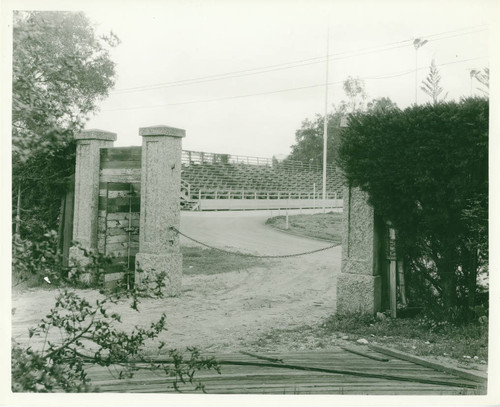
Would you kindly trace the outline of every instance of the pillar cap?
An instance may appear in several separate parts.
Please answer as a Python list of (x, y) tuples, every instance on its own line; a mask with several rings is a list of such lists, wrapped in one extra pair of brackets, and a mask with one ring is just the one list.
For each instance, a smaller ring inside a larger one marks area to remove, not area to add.
[(89, 130), (84, 130), (79, 133), (75, 135), (75, 140), (97, 140), (112, 141), (116, 141), (118, 134), (110, 132), (97, 129), (87, 129)]
[(143, 127), (139, 129), (139, 135), (144, 137), (147, 136), (163, 136), (178, 137), (180, 138), (185, 137), (186, 133), (184, 129), (174, 128), (175, 127), (170, 127), (163, 125), (156, 125), (158, 126)]

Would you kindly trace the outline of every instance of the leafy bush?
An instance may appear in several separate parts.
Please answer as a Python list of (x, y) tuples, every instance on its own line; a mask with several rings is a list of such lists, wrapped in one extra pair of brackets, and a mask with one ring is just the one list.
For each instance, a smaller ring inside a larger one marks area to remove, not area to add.
[[(106, 296), (92, 304), (75, 293), (64, 289), (57, 297), (55, 305), (47, 316), (40, 321), (37, 326), (29, 330), (29, 337), (45, 338), (42, 349), (14, 344), (12, 351), (12, 391), (17, 392), (77, 392), (98, 391), (97, 387), (93, 386), (86, 372), (87, 366), (114, 366), (119, 368), (118, 379), (131, 378), (137, 370), (148, 370), (174, 377), (174, 387), (178, 390), (178, 383), (192, 384), (195, 390), (204, 389), (202, 383), (195, 380), (195, 372), (204, 369), (219, 369), (214, 359), (202, 357), (196, 348), (188, 348), (189, 358), (175, 349), (167, 350), (168, 360), (153, 360), (146, 355), (145, 342), (157, 339), (159, 334), (166, 330), (165, 326), (166, 318), (165, 314), (148, 328), (136, 327), (130, 334), (116, 328), (116, 323), (120, 322), (120, 315), (109, 311), (108, 306), (112, 303), (118, 301), (121, 297)], [(57, 331), (61, 340), (52, 341), (47, 339), (53, 331)], [(155, 353), (159, 354), (166, 344), (161, 341), (157, 344)], [(131, 305), (137, 310), (137, 297)]]
[(18, 285), (24, 283), (28, 285), (40, 285), (45, 277), (57, 285), (63, 272), (61, 258), (57, 250), (57, 233), (54, 231), (50, 231), (43, 234), (43, 239), (33, 242), (27, 239), (22, 239), (18, 236), (14, 236), (12, 240), (13, 256), (12, 255), (13, 284)]
[(488, 138), (489, 104), (487, 100), (470, 98), (462, 101), (410, 107), (404, 110), (392, 110), (369, 114), (352, 114), (349, 119), (349, 127), (342, 132), (338, 163), (344, 171), (349, 184), (368, 192), (370, 201), (381, 218), (392, 223), (397, 230), (398, 250), (407, 265), (410, 300), (433, 311), (436, 318), (473, 319), (478, 290), (477, 275), (487, 273), (488, 257)]

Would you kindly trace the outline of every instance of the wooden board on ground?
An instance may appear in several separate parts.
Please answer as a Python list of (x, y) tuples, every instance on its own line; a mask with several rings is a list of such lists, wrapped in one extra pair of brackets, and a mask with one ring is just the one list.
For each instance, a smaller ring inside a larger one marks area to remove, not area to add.
[[(326, 351), (284, 353), (218, 354), (209, 355), (221, 362), (221, 374), (211, 371), (198, 373), (196, 377), (204, 384), (206, 393), (219, 394), (340, 394), (363, 395), (453, 395), (486, 394), (486, 388), (473, 381), (406, 361), (389, 357), (386, 362), (373, 359), (338, 348)], [(89, 376), (102, 392), (174, 393), (173, 378), (145, 370), (138, 371), (132, 379), (118, 380), (118, 369), (95, 367), (88, 369)], [(273, 359), (281, 359), (283, 363), (273, 363), (251, 354), (258, 355)], [(181, 389), (188, 393), (194, 392), (192, 387), (181, 385)], [(374, 355), (378, 354), (368, 349), (363, 349), (364, 353)], [(312, 370), (302, 370), (308, 367)]]

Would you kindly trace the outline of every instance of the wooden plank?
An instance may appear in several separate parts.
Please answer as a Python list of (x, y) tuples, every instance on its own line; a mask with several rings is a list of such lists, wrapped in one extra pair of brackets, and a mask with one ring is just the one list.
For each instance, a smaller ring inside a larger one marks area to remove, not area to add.
[[(106, 197), (111, 198), (125, 197), (129, 197), (131, 194), (131, 192), (128, 190), (113, 191), (109, 191), (105, 189), (100, 189), (99, 192), (99, 197), (106, 198)], [(140, 192), (132, 191), (132, 197), (133, 196), (140, 197)]]
[[(240, 378), (233, 380), (228, 380), (223, 376), (215, 377), (210, 380), (201, 377), (197, 377), (205, 386), (207, 393), (221, 394), (234, 393), (281, 394), (288, 391), (297, 394), (303, 393), (324, 394), (420, 394), (450, 394), (463, 393), (465, 389), (450, 387), (432, 387), (422, 384), (409, 383), (385, 386), (379, 382), (369, 382), (351, 383), (341, 377), (339, 381), (313, 375), (297, 378), (290, 378), (286, 376), (278, 377), (260, 377), (250, 381)], [(137, 392), (141, 391), (152, 392), (169, 392), (173, 391), (172, 385), (173, 379), (154, 377), (152, 373), (149, 379), (135, 380), (125, 380), (122, 384), (117, 380), (93, 380), (94, 384), (100, 387), (100, 391), (116, 391)], [(193, 392), (192, 387), (180, 385), (181, 390), (189, 393)]]
[[(128, 169), (115, 169), (109, 168), (111, 169), (102, 169), (100, 170), (101, 180), (103, 182), (102, 177), (107, 177), (129, 175), (134, 175), (136, 176), (141, 174), (141, 169), (136, 168)], [(116, 182), (120, 183), (125, 182), (120, 180), (115, 181), (111, 180), (106, 182)]]
[(134, 196), (130, 197), (119, 197), (111, 198), (99, 197), (98, 202), (98, 210), (106, 210), (110, 213), (117, 212), (128, 212), (128, 210), (114, 210), (114, 208), (122, 208), (127, 207), (131, 204), (132, 208), (132, 212), (140, 212), (140, 196)]
[(141, 168), (141, 161), (139, 160), (132, 160), (128, 159), (130, 160), (107, 160), (103, 161), (101, 160), (100, 166), (101, 170), (108, 169), (124, 169)]
[(365, 357), (379, 361), (386, 362), (390, 361), (388, 360), (390, 359), (380, 357), (376, 355), (365, 352), (367, 351), (364, 352), (363, 353), (361, 349), (356, 349), (349, 347), (345, 347), (345, 345), (342, 349), (348, 352), (349, 352)]
[(114, 182), (110, 181), (112, 182), (100, 182), (99, 184), (100, 194), (102, 190), (103, 191), (107, 191), (111, 192), (118, 191), (130, 191), (130, 184), (132, 184), (134, 191), (139, 191), (140, 193), (140, 182)]
[(455, 375), (485, 385), (487, 382), (487, 376), (478, 372), (479, 373), (474, 373), (460, 369), (441, 363), (437, 363), (415, 356), (390, 348), (383, 347), (376, 345), (369, 345), (370, 348), (378, 352), (414, 363), (433, 369)]
[(111, 273), (106, 273), (104, 277), (104, 282), (107, 283), (122, 280), (125, 278), (125, 273), (123, 272), (112, 272), (114, 273), (109, 272)]
[(129, 147), (120, 147), (100, 148), (100, 157), (101, 161), (115, 161), (126, 160), (131, 159), (140, 161), (142, 154), (142, 146), (131, 146)]
[(75, 185), (74, 173), (70, 179), (68, 183), (68, 189), (66, 193), (65, 200), (64, 212), (63, 241), (62, 249), (63, 257), (63, 266), (67, 267), (69, 264), (69, 250), (72, 245), (71, 243), (73, 239), (73, 231), (74, 209), (74, 183)]
[(131, 209), (133, 213), (134, 212), (140, 213), (140, 201), (137, 202), (132, 202), (131, 208), (130, 207), (128, 203), (123, 205), (117, 204), (110, 204), (108, 203), (106, 207), (109, 214), (118, 212), (127, 213)]
[(122, 212), (120, 213), (112, 213), (108, 214), (107, 219), (109, 221), (115, 221), (120, 222), (124, 220), (128, 221), (129, 215), (131, 215), (133, 221), (134, 220), (139, 220), (140, 218), (140, 213), (136, 212), (131, 212), (133, 213), (129, 214), (129, 212)]
[[(141, 181), (141, 173), (139, 169), (134, 169), (130, 170), (103, 170), (107, 172), (100, 173), (100, 183), (114, 182), (127, 183), (136, 183)], [(115, 173), (109, 173), (109, 171), (119, 171)]]
[[(326, 366), (325, 371), (281, 369), (284, 365), (255, 362), (252, 354), (206, 354), (220, 361), (243, 363), (225, 364), (221, 366), (222, 376), (212, 371), (202, 371), (195, 377), (204, 384), (208, 393), (221, 394), (237, 393), (274, 394), (300, 394), (304, 393), (315, 394), (402, 394), (410, 395), (439, 394), (485, 394), (486, 388), (465, 388), (469, 383), (474, 387), (478, 383), (458, 380), (452, 375), (434, 370), (399, 359), (393, 359), (383, 363), (356, 355), (335, 348), (330, 352), (274, 353), (266, 353), (266, 358), (284, 360), (285, 364), (302, 363), (304, 367), (315, 366)], [(172, 392), (172, 378), (156, 376), (154, 372), (138, 371), (134, 378), (122, 382), (113, 378), (105, 368), (92, 368), (87, 371), (94, 382), (103, 392)], [(354, 364), (350, 364), (351, 371), (355, 365), (365, 372), (371, 371), (378, 373), (387, 371), (392, 380), (386, 380), (386, 375), (352, 375), (348, 373), (332, 373), (332, 366), (338, 369), (341, 361), (348, 366), (351, 360)], [(405, 372), (408, 380), (393, 380)], [(194, 392), (189, 387), (183, 386), (186, 393)]]
[[(123, 232), (122, 234), (118, 234), (110, 236), (108, 235), (106, 238), (107, 245), (113, 244), (116, 243), (128, 243), (129, 241), (128, 233)], [(130, 238), (130, 242), (139, 242), (139, 235), (131, 235)]]
[[(125, 226), (122, 226), (114, 227), (115, 223), (115, 221), (109, 221), (111, 222), (109, 223), (113, 225), (113, 227), (108, 227), (106, 232), (107, 236), (111, 236), (126, 235), (128, 236), (128, 221), (127, 221)], [(139, 227), (138, 226), (134, 227), (133, 224), (130, 229), (132, 230), (131, 235), (132, 236), (137, 237), (138, 240), (139, 231)]]

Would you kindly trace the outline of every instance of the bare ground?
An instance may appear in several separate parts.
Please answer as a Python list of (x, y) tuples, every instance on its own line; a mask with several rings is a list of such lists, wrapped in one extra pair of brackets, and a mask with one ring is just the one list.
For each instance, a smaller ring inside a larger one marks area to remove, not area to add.
[[(161, 313), (166, 313), (168, 330), (160, 339), (173, 348), (196, 346), (204, 350), (233, 351), (255, 347), (258, 340), (274, 329), (291, 329), (306, 325), (313, 325), (335, 312), (336, 277), (340, 270), (341, 247), (305, 256), (268, 260), (265, 267), (255, 267), (240, 271), (211, 275), (183, 276), (183, 292), (178, 298), (142, 299), (139, 313), (129, 308), (129, 300), (112, 307), (122, 315), (122, 329), (129, 331), (136, 325), (145, 326), (159, 319)], [(265, 255), (282, 255), (313, 250), (328, 246), (326, 243), (284, 234), (265, 226), (265, 221), (271, 214), (267, 212), (244, 212), (182, 213), (181, 231), (195, 238), (220, 248)], [(12, 298), (13, 316), (12, 337), (19, 342), (26, 343), (28, 339), (28, 328), (33, 326), (51, 309), (58, 291), (53, 289), (35, 289), (15, 293)], [(100, 296), (95, 290), (78, 290), (79, 294), (92, 301)], [(272, 350), (288, 350), (291, 343), (277, 341)], [(31, 345), (39, 346), (43, 338), (37, 338)], [(194, 244), (183, 237), (182, 244)]]
[[(183, 349), (188, 346), (195, 346), (204, 351), (233, 352), (241, 350), (254, 351), (286, 351), (326, 349), (355, 342), (358, 338), (338, 332), (328, 337), (318, 334), (317, 325), (335, 312), (337, 276), (340, 272), (341, 246), (332, 249), (305, 256), (266, 260), (264, 266), (239, 271), (208, 275), (183, 276), (183, 293), (177, 298), (142, 299), (138, 313), (130, 308), (130, 301), (123, 301), (112, 308), (122, 315), (121, 329), (129, 331), (136, 325), (145, 326), (158, 320), (163, 312), (167, 314), (167, 330), (159, 339), (165, 341), (169, 348)], [(278, 215), (277, 211), (247, 212), (182, 213), (181, 231), (197, 239), (219, 248), (262, 255), (283, 255), (313, 250), (328, 246), (328, 243), (285, 234), (265, 225), (266, 218)], [(40, 288), (15, 292), (12, 299), (12, 339), (20, 343), (28, 343), (28, 328), (35, 326), (54, 304), (58, 290)], [(486, 372), (487, 365), (433, 356), (430, 360), (441, 361), (453, 366)], [(100, 297), (96, 290), (75, 290), (91, 302)], [(36, 348), (43, 346), (44, 338), (32, 338), (29, 344)], [(407, 352), (412, 353), (412, 339), (400, 343)], [(181, 245), (197, 245), (182, 237)], [(382, 342), (389, 347), (394, 346), (388, 338)], [(59, 334), (55, 332), (48, 339), (57, 340)], [(371, 343), (373, 338), (366, 337)]]

